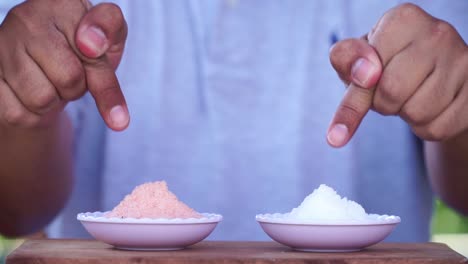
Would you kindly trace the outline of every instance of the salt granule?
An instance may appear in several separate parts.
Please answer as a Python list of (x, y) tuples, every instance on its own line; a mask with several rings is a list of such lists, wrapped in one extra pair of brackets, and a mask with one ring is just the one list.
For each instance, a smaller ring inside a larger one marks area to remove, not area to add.
[(337, 194), (335, 190), (323, 184), (304, 199), (304, 200), (298, 207), (293, 209), (288, 215), (289, 218), (304, 220), (362, 220), (367, 218), (368, 216), (362, 206), (355, 202), (346, 198), (341, 198), (341, 196)]
[(200, 218), (203, 216), (179, 200), (173, 193), (169, 191), (165, 181), (156, 181), (139, 185), (116, 206), (112, 211), (106, 214), (106, 217), (133, 218)]

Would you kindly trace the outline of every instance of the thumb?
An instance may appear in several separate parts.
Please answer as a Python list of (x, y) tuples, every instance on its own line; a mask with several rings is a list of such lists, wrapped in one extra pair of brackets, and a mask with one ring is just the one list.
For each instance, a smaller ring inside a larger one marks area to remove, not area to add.
[(123, 130), (129, 125), (129, 114), (125, 100), (115, 73), (115, 69), (120, 61), (124, 48), (127, 32), (126, 22), (120, 9), (117, 5), (105, 3), (92, 7), (82, 19), (76, 32), (75, 41), (77, 48), (82, 54), (82, 58), (86, 76), (86, 80), (88, 88), (96, 103), (98, 109), (102, 117), (108, 126), (114, 130)]
[(352, 82), (361, 87), (366, 88), (371, 88), (378, 82), (382, 69), (381, 63), (376, 51), (365, 39), (346, 39), (335, 44), (330, 50), (330, 61), (333, 67), (336, 71), (341, 79), (348, 85)]
[(82, 54), (89, 58), (97, 58), (105, 54), (113, 56), (118, 56), (119, 61), (123, 52), (127, 35), (127, 27), (126, 22), (120, 9), (117, 5), (109, 3), (103, 3), (90, 8), (81, 20), (76, 35), (76, 43), (77, 47)]

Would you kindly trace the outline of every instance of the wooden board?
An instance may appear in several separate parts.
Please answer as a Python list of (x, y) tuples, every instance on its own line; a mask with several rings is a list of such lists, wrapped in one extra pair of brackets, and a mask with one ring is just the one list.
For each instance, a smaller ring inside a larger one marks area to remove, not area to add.
[(170, 263), (174, 264), (185, 263), (254, 263), (258, 264), (265, 263), (338, 263), (342, 264), (367, 263), (405, 263), (409, 264), (424, 263), (468, 263), (468, 260), (445, 245), (437, 243), (405, 244), (398, 244), (382, 243), (359, 252), (349, 253), (316, 253), (296, 252), (274, 242), (234, 242), (208, 241), (202, 242), (183, 250), (175, 251), (146, 252), (117, 250), (108, 245), (92, 240), (65, 240), (43, 239), (41, 240), (28, 240), (7, 257), (7, 264), (39, 263), (44, 264), (77, 264), (96, 263), (100, 264), (109, 263), (137, 263), (141, 264), (158, 263)]

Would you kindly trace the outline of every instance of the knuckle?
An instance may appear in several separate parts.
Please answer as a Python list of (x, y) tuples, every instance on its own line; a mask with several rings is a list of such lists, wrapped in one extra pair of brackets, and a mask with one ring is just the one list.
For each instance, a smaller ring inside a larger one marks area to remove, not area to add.
[(24, 3), (19, 5), (18, 5), (14, 7), (8, 12), (8, 16), (13, 16), (17, 18), (27, 17), (29, 14), (28, 8), (26, 4)]
[(395, 13), (400, 20), (401, 18), (401, 21), (406, 21), (411, 20), (417, 17), (424, 15), (425, 13), (420, 7), (414, 4), (410, 3), (404, 3), (400, 5), (395, 9)]
[(66, 73), (66, 79), (64, 80), (63, 87), (66, 88), (72, 88), (82, 83), (83, 83), (84, 79), (83, 80), (84, 74), (84, 70), (79, 66), (71, 66), (71, 65), (67, 68)]
[(41, 23), (37, 23), (37, 13), (36, 8), (32, 2), (27, 1), (12, 8), (8, 13), (6, 19), (12, 19), (16, 25), (20, 25), (24, 27), (32, 34), (36, 34), (36, 32), (41, 25)]
[(41, 113), (45, 112), (51, 108), (57, 101), (58, 103), (58, 98), (56, 92), (51, 87), (50, 89), (46, 89), (42, 90), (33, 96), (30, 101), (28, 105), (30, 109), (36, 112)]
[(37, 115), (18, 105), (18, 106), (10, 107), (5, 110), (2, 115), (3, 121), (6, 125), (11, 127), (26, 128), (33, 128), (38, 126), (41, 122), (41, 116)]
[(433, 123), (426, 126), (419, 127), (415, 129), (414, 130), (415, 134), (421, 138), (425, 140), (432, 141), (443, 141), (449, 138), (449, 136), (446, 129), (443, 128)]
[(62, 98), (67, 101), (71, 101), (76, 100), (80, 98), (85, 94), (87, 90), (85, 85), (83, 82), (83, 84), (78, 86), (74, 86), (74, 89), (70, 89), (69, 91), (62, 91), (61, 93)]
[(378, 94), (376, 94), (373, 104), (373, 109), (377, 112), (385, 116), (395, 115), (396, 114), (398, 110), (395, 110), (393, 106), (392, 108), (392, 105), (387, 103), (383, 100), (381, 96), (378, 96)]
[(85, 82), (85, 75), (84, 70), (81, 64), (76, 59), (70, 60), (69, 64), (63, 71), (62, 75), (57, 78), (55, 85), (59, 91), (62, 98), (66, 100), (73, 100), (77, 99), (82, 96), (82, 94), (86, 91)]
[(10, 107), (5, 110), (5, 111), (3, 116), (6, 123), (7, 124), (11, 126), (19, 126), (24, 123), (24, 122), (27, 118), (26, 117), (28, 113), (24, 110), (18, 107)]
[(433, 24), (432, 26), (431, 35), (433, 39), (438, 40), (447, 39), (447, 35), (451, 35), (457, 32), (455, 28), (449, 23), (445, 21), (441, 20), (436, 20)]
[(403, 106), (403, 107), (400, 113), (401, 118), (402, 118), (407, 122), (413, 125), (420, 126), (428, 123), (431, 121), (431, 117), (427, 114), (420, 110), (415, 107), (413, 107)]
[(397, 114), (399, 110), (399, 105), (400, 107), (402, 99), (397, 89), (398, 85), (395, 78), (391, 78), (387, 75), (383, 75), (383, 76), (376, 88), (375, 97), (375, 109), (380, 113), (384, 115), (393, 115)]
[(397, 102), (400, 100), (396, 87), (398, 87), (398, 84), (395, 78), (391, 78), (387, 76), (389, 75), (384, 75), (379, 83), (377, 87), (377, 91), (385, 101), (392, 102), (392, 103)]

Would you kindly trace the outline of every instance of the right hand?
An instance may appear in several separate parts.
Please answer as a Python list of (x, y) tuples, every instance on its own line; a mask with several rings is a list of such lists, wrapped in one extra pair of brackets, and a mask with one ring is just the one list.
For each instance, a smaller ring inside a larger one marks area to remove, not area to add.
[(373, 110), (383, 115), (393, 115), (401, 117), (419, 138), (426, 141), (442, 142), (467, 135), (468, 127), (468, 55), (468, 47), (456, 29), (448, 23), (434, 17), (416, 5), (407, 3), (395, 7), (386, 12), (368, 34), (366, 39), (349, 39), (338, 42), (330, 51), (330, 61), (340, 77), (349, 86), (333, 118), (327, 138), (330, 145), (334, 147), (342, 147), (350, 140), (369, 110)]
[(115, 73), (124, 49), (127, 32), (127, 26), (120, 8), (113, 4), (100, 4), (93, 7), (87, 0), (29, 0), (15, 7), (9, 12), (0, 28), (0, 125), (11, 127), (32, 128), (47, 125), (54, 121), (63, 110), (67, 102), (80, 98), (89, 90), (95, 101), (101, 116), (109, 127), (114, 130), (123, 130), (129, 125), (129, 115), (126, 103)]

